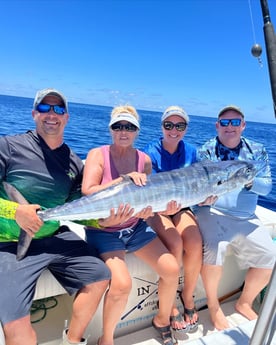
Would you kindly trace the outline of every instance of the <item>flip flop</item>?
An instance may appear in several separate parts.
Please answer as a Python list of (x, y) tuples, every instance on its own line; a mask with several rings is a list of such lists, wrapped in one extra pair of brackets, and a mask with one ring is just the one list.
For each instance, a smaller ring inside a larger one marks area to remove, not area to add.
[(170, 325), (162, 327), (159, 327), (154, 324), (154, 320), (152, 318), (152, 325), (154, 329), (158, 332), (161, 337), (163, 341), (162, 344), (165, 345), (176, 345), (178, 344), (176, 341), (175, 343), (171, 332)]
[[(171, 329), (176, 332), (183, 333), (185, 333), (189, 332), (190, 328), (190, 325), (186, 323), (182, 315), (180, 314), (182, 313), (179, 313), (175, 316), (170, 316)], [(183, 322), (187, 325), (183, 328), (176, 328), (172, 327), (172, 322)]]
[(185, 304), (181, 294), (179, 296), (181, 301), (183, 305), (184, 311), (184, 319), (186, 323), (186, 317), (187, 315), (190, 321), (189, 326), (189, 332), (192, 333), (196, 332), (198, 328), (199, 315), (196, 322), (192, 323), (191, 322), (193, 319), (194, 314), (198, 314), (198, 312), (195, 307), (191, 309), (185, 307)]
[(184, 305), (184, 316), (188, 316), (189, 320), (190, 320), (189, 327), (189, 332), (192, 333), (197, 331), (198, 327), (198, 323), (199, 317), (196, 322), (192, 323), (191, 323), (193, 319), (194, 315), (198, 313), (195, 307), (191, 309), (187, 308)]

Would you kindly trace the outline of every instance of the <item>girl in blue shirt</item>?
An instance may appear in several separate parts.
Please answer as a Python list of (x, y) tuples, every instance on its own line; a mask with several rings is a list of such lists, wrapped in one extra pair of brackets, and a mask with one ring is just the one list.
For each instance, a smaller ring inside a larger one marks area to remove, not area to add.
[[(171, 312), (171, 326), (174, 330), (182, 332), (189, 332), (196, 331), (198, 327), (198, 314), (195, 308), (193, 297), (194, 292), (199, 275), (202, 263), (202, 241), (195, 217), (191, 210), (186, 208), (184, 209), (174, 201), (171, 201), (168, 206), (167, 211), (156, 215), (148, 220), (149, 225), (154, 229), (160, 238), (170, 251), (177, 259), (180, 267), (183, 266), (184, 270), (184, 286), (180, 296), (184, 309), (184, 319), (175, 304)], [(152, 161), (152, 169), (153, 173), (157, 173), (185, 167), (190, 165), (196, 161), (196, 147), (184, 142), (183, 139), (187, 131), (189, 120), (187, 113), (180, 106), (171, 106), (166, 109), (161, 118), (163, 137), (150, 143), (144, 150), (150, 157)]]

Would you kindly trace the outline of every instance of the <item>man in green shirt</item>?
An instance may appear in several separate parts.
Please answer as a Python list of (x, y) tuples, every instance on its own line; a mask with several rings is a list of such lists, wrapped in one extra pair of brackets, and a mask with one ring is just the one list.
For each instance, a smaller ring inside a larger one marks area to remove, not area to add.
[[(37, 338), (30, 321), (30, 310), (37, 280), (43, 271), (48, 268), (69, 294), (76, 294), (71, 320), (69, 327), (64, 333), (63, 344), (87, 344), (87, 340), (83, 338), (86, 327), (92, 318), (109, 283), (110, 273), (105, 264), (99, 259), (92, 256), (87, 244), (65, 226), (60, 226), (59, 222), (52, 221), (43, 223), (36, 213), (37, 209), (53, 207), (62, 204), (80, 196), (80, 186), (82, 178), (83, 164), (81, 160), (63, 141), (63, 133), (69, 117), (67, 101), (63, 94), (54, 89), (45, 89), (37, 92), (32, 113), (36, 126), (36, 130), (14, 136), (0, 137), (0, 182), (6, 181), (16, 187), (29, 203), (24, 205), (9, 200), (1, 183), (0, 193), (0, 321), (3, 327), (6, 343), (10, 345), (37, 345)], [(25, 257), (20, 261), (16, 260), (17, 245), (20, 228), (33, 238)]]

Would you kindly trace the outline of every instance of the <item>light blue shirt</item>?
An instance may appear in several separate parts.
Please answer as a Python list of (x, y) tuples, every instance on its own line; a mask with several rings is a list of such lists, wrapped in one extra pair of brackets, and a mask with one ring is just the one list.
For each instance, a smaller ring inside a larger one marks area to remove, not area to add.
[[(252, 188), (248, 190), (245, 188), (228, 193), (220, 197), (212, 207), (225, 214), (241, 218), (250, 218), (255, 212), (258, 199), (258, 195), (267, 195), (271, 190), (272, 186), (271, 171), (267, 152), (262, 144), (246, 139), (243, 136), (241, 139), (242, 143), (239, 154), (235, 159), (242, 160), (251, 160), (264, 161), (266, 164), (265, 169), (256, 176), (253, 182)], [(218, 141), (216, 137), (207, 142), (197, 150), (197, 160), (201, 161), (207, 159), (214, 161), (218, 161), (221, 159), (217, 151)]]

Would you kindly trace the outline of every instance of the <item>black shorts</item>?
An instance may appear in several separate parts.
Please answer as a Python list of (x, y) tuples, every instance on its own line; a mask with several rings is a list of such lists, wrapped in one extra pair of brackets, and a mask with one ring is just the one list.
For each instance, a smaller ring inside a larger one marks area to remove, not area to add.
[(23, 317), (29, 314), (35, 291), (36, 282), (43, 271), (48, 268), (55, 277), (70, 295), (74, 294), (83, 287), (91, 283), (110, 279), (110, 271), (102, 260), (93, 256), (86, 242), (82, 240), (74, 233), (68, 230), (63, 230), (50, 237), (32, 240), (26, 256), (20, 261), (16, 261), (17, 242), (0, 243), (0, 322), (3, 324)]

